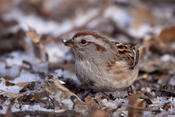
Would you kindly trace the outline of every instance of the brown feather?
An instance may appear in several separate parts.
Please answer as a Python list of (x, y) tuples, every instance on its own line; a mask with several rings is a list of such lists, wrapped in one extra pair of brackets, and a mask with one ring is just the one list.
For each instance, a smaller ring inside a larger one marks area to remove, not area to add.
[(96, 47), (97, 52), (98, 51), (105, 52), (106, 50), (106, 48), (105, 48), (100, 45), (93, 42), (90, 42), (90, 43), (95, 45)]
[(97, 38), (104, 38), (104, 37), (94, 32), (84, 31), (83, 32), (79, 32), (74, 35), (73, 38), (73, 39), (79, 37), (80, 36), (84, 36), (89, 35), (93, 36)]
[(136, 49), (134, 45), (126, 43), (114, 42), (112, 42), (116, 45), (117, 49), (117, 53), (118, 51), (117, 55), (121, 60), (123, 59), (127, 61), (129, 66), (130, 66), (130, 69), (134, 69), (137, 64), (138, 64), (139, 54), (139, 50), (137, 48)]

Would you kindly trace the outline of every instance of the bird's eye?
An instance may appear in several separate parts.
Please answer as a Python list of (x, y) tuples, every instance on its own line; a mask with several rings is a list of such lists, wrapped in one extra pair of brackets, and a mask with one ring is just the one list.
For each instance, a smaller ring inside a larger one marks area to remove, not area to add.
[(83, 39), (82, 41), (81, 39), (81, 44), (86, 44), (87, 42), (87, 41)]

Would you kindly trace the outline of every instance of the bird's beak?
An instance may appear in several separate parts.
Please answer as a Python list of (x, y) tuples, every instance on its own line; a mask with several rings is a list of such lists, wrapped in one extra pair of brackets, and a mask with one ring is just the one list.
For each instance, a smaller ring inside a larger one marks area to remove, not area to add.
[(63, 40), (65, 46), (68, 46), (72, 48), (74, 47), (73, 40), (71, 39), (69, 40)]

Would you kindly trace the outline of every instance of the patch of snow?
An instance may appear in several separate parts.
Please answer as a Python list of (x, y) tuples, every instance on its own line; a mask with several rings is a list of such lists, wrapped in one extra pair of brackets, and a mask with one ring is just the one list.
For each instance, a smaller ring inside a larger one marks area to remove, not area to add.
[(17, 52), (13, 52), (9, 55), (10, 57), (6, 59), (7, 65), (10, 66), (17, 66), (15, 67), (17, 68), (13, 67), (12, 72), (12, 73), (14, 73), (13, 71), (17, 70), (16, 71), (15, 73), (17, 73), (17, 72), (21, 65), (22, 67), (23, 63), (24, 60), (30, 63), (35, 71), (42, 72), (46, 72), (47, 74), (48, 68), (48, 63), (46, 62), (41, 62), (40, 59), (36, 58), (35, 55), (28, 53), (24, 53), (16, 51)]
[(79, 14), (75, 17), (76, 18), (72, 20), (72, 19), (64, 21), (63, 23), (59, 24), (58, 24), (57, 28), (53, 31), (52, 32), (53, 35), (59, 35), (60, 34), (68, 31), (74, 27), (75, 27), (79, 26), (83, 24), (89, 19), (95, 16), (98, 12), (95, 10), (91, 10), (89, 11), (85, 14), (86, 13), (82, 13), (80, 12), (76, 14)]
[(88, 12), (84, 13), (85, 12), (81, 13), (80, 10), (78, 14), (77, 12), (77, 15), (73, 23), (75, 27), (76, 26), (80, 26), (86, 22), (87, 22), (87, 20), (92, 18), (98, 14), (98, 11), (94, 9), (89, 10)]
[(1, 62), (0, 63), (0, 74), (4, 74), (2, 75), (6, 74), (5, 63)]
[(162, 28), (162, 27), (159, 26), (153, 27), (150, 25), (146, 23), (141, 24), (139, 27), (135, 27), (131, 26), (128, 28), (128, 33), (134, 36), (139, 38), (144, 37), (146, 37), (144, 36), (150, 33), (150, 32), (156, 34), (157, 35), (161, 32)]
[[(52, 109), (48, 109), (44, 108), (40, 105), (39, 104), (31, 105), (23, 105), (15, 104), (11, 107), (11, 111), (13, 112), (24, 111), (34, 111), (32, 112), (37, 111), (42, 111), (49, 112), (53, 112), (56, 110)], [(0, 111), (1, 114), (6, 114), (6, 112), (10, 103), (9, 102), (5, 102), (3, 105), (3, 109), (1, 110)]]
[(0, 108), (0, 113), (3, 114), (5, 114), (7, 110), (9, 105), (10, 105), (10, 101), (8, 100), (6, 100), (2, 105), (2, 111)]
[(171, 45), (172, 49), (175, 49), (175, 43), (174, 43)]
[(37, 64), (33, 64), (33, 70), (37, 72), (41, 72), (48, 73), (48, 62), (41, 62)]
[(175, 58), (172, 56), (168, 54), (166, 54), (162, 56), (161, 59), (163, 62), (171, 61), (175, 61)]
[(71, 78), (71, 80), (72, 80), (78, 85), (80, 85), (81, 84), (79, 80), (78, 79), (75, 74), (68, 71), (66, 70), (58, 69), (53, 72), (55, 73), (57, 77), (63, 77), (64, 79)]
[(0, 74), (7, 76), (14, 77), (18, 75), (19, 71), (19, 67), (16, 65), (10, 66), (10, 68), (5, 68), (5, 65), (2, 64), (2, 67), (0, 64)]
[(75, 77), (75, 74), (69, 71), (65, 70), (63, 72), (63, 77), (67, 78), (71, 78)]
[[(48, 109), (44, 108), (37, 104), (33, 105), (21, 105), (21, 109), (18, 108), (14, 106), (12, 106), (12, 112), (25, 111), (41, 111), (50, 112), (54, 112), (54, 110), (52, 109)], [(16, 104), (16, 106), (17, 106), (17, 105)]]
[(61, 101), (64, 105), (68, 106), (69, 111), (70, 110), (74, 108), (73, 107), (74, 103), (70, 100), (72, 99), (65, 99)]
[(56, 43), (50, 43), (45, 47), (45, 50), (48, 54), (49, 58), (49, 62), (55, 62), (62, 61), (66, 58), (66, 54), (69, 50), (70, 49), (66, 47), (62, 44), (57, 45)]
[(70, 22), (72, 21), (67, 20), (62, 23), (57, 25), (57, 27), (50, 33), (55, 36), (56, 36), (65, 32), (69, 31), (73, 26), (74, 25)]
[[(166, 22), (167, 18), (170, 22), (172, 18), (173, 21), (174, 14), (173, 9), (166, 7), (168, 8), (164, 8), (158, 9), (160, 8), (156, 8), (153, 10), (153, 14), (156, 18), (157, 19), (164, 19)], [(169, 23), (170, 26), (171, 24), (172, 23), (167, 22), (168, 23)]]
[(59, 81), (61, 84), (65, 84), (65, 82), (61, 81), (60, 79)]
[(117, 108), (117, 106), (113, 101), (109, 100), (109, 101), (106, 99), (102, 99), (102, 101), (101, 101), (104, 106), (106, 107), (113, 108)]
[(129, 1), (127, 0), (114, 0), (114, 1), (127, 3)]
[(161, 60), (165, 62), (170, 60), (170, 55), (166, 54), (162, 56), (161, 59)]
[(103, 105), (108, 108), (113, 108), (113, 109), (117, 108), (118, 104), (122, 103), (123, 102), (127, 103), (125, 99), (116, 98), (114, 101), (110, 100), (104, 99), (101, 100), (102, 105)]
[(152, 27), (151, 29), (150, 25), (146, 24), (144, 24), (140, 25), (140, 26), (136, 28), (132, 27), (129, 28), (128, 32), (132, 35), (138, 37), (142, 37), (146, 34), (152, 31)]
[(107, 10), (105, 12), (104, 16), (108, 18), (109, 17), (111, 17), (120, 27), (124, 27), (131, 23), (132, 19), (130, 15), (129, 16), (128, 12), (115, 6), (114, 6), (107, 8)]
[(65, 59), (68, 61), (74, 60), (74, 59), (72, 55), (72, 54), (69, 53), (67, 54)]
[(117, 98), (113, 101), (117, 104), (121, 104), (120, 103), (124, 102), (125, 104), (129, 102), (125, 99), (119, 98)]
[(54, 71), (58, 77), (62, 77), (63, 75), (63, 70), (62, 69), (58, 69)]
[(77, 77), (76, 76), (71, 78), (79, 87), (81, 84), (81, 83)]
[(171, 109), (170, 107), (170, 112), (175, 113), (175, 98), (171, 97), (170, 99), (169, 97), (169, 101), (172, 105)]
[(153, 104), (158, 104), (160, 106), (158, 107), (163, 107), (164, 104), (170, 101), (166, 99), (168, 98), (164, 97), (157, 97), (151, 100)]
[(174, 76), (170, 79), (169, 84), (170, 85), (175, 86), (175, 76)]
[(146, 92), (151, 92), (151, 89), (148, 87), (143, 87), (142, 86), (141, 91)]
[(39, 81), (41, 80), (38, 74), (35, 74), (22, 70), (19, 77), (18, 77), (11, 81), (14, 83), (19, 83), (26, 82)]
[(21, 28), (25, 29), (23, 30), (28, 30), (28, 26), (30, 26), (34, 28), (38, 33), (42, 34), (51, 32), (56, 29), (58, 24), (55, 22), (51, 20), (44, 20), (41, 18), (33, 14), (27, 14), (27, 15), (22, 12), (22, 11), (15, 9), (17, 10), (12, 10), (12, 11), (4, 15), (4, 18), (7, 20), (14, 20), (18, 21), (19, 24)]
[(152, 37), (153, 36), (149, 34), (145, 34), (143, 38), (145, 40), (150, 40)]
[(25, 117), (32, 117), (29, 115), (25, 115)]
[(7, 69), (7, 73), (5, 74), (8, 74), (10, 76), (17, 76), (18, 75), (20, 70), (18, 66), (17, 65), (13, 65), (13, 67), (12, 65), (10, 69)]
[(13, 52), (8, 56), (12, 56), (8, 58), (7, 57), (6, 61), (9, 66), (18, 65), (18, 66), (22, 65), (22, 61), (25, 60), (31, 63), (34, 63), (35, 64), (40, 62), (40, 60), (36, 58), (33, 54), (27, 53), (23, 53), (16, 51), (14, 52)]
[(153, 117), (153, 113), (150, 111), (143, 111), (143, 117)]
[[(0, 78), (0, 89), (4, 91), (9, 93), (18, 94), (19, 92), (22, 88), (23, 87), (13, 86), (6, 86), (6, 84), (4, 78)], [(1, 92), (1, 91), (0, 90), (0, 92)]]
[(58, 69), (54, 71), (56, 74), (56, 76), (61, 77), (63, 76), (65, 78), (71, 78), (75, 77), (75, 74), (69, 71), (60, 69)]
[[(12, 57), (7, 58), (6, 61), (9, 66), (16, 65), (21, 65), (22, 63), (22, 62), (21, 58), (20, 53), (16, 52), (13, 52), (9, 55)], [(18, 60), (18, 58), (19, 58), (19, 59)]]
[(79, 12), (81, 13), (76, 13), (78, 14), (75, 19), (66, 20), (63, 22), (59, 23), (52, 20), (44, 19), (36, 15), (32, 14), (27, 14), (27, 15), (23, 12), (18, 9), (16, 9), (8, 13), (3, 16), (5, 20), (14, 20), (18, 21), (20, 27), (26, 31), (28, 30), (28, 26), (32, 27), (33, 28), (38, 32), (36, 33), (43, 34), (52, 34), (54, 36), (58, 36), (58, 35), (68, 31), (74, 27), (79, 26), (86, 22), (86, 21), (92, 17), (96, 14), (97, 14), (97, 11), (93, 10), (88, 11), (86, 14)]

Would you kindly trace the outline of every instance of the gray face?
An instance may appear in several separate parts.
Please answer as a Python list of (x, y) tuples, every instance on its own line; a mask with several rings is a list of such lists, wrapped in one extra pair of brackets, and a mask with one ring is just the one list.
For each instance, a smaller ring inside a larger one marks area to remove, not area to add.
[(88, 36), (86, 32), (86, 35), (81, 34), (83, 35), (74, 36), (73, 39), (69, 40), (65, 42), (65, 45), (71, 47), (73, 51), (74, 55), (76, 61), (82, 60), (93, 61), (91, 60), (96, 61), (96, 63), (108, 62), (109, 61), (114, 60), (114, 59), (116, 56), (116, 50), (115, 45), (114, 45), (108, 40), (104, 37), (99, 36), (93, 33), (94, 34), (88, 34)]
[(86, 35), (84, 36), (80, 36), (73, 39), (73, 46), (74, 44), (73, 50), (76, 58), (89, 58), (89, 57), (93, 58), (93, 56), (97, 56), (95, 57), (102, 56), (106, 51), (107, 53), (107, 51), (109, 47), (108, 43), (105, 43), (103, 39), (99, 38), (95, 38), (94, 36), (90, 35)]

